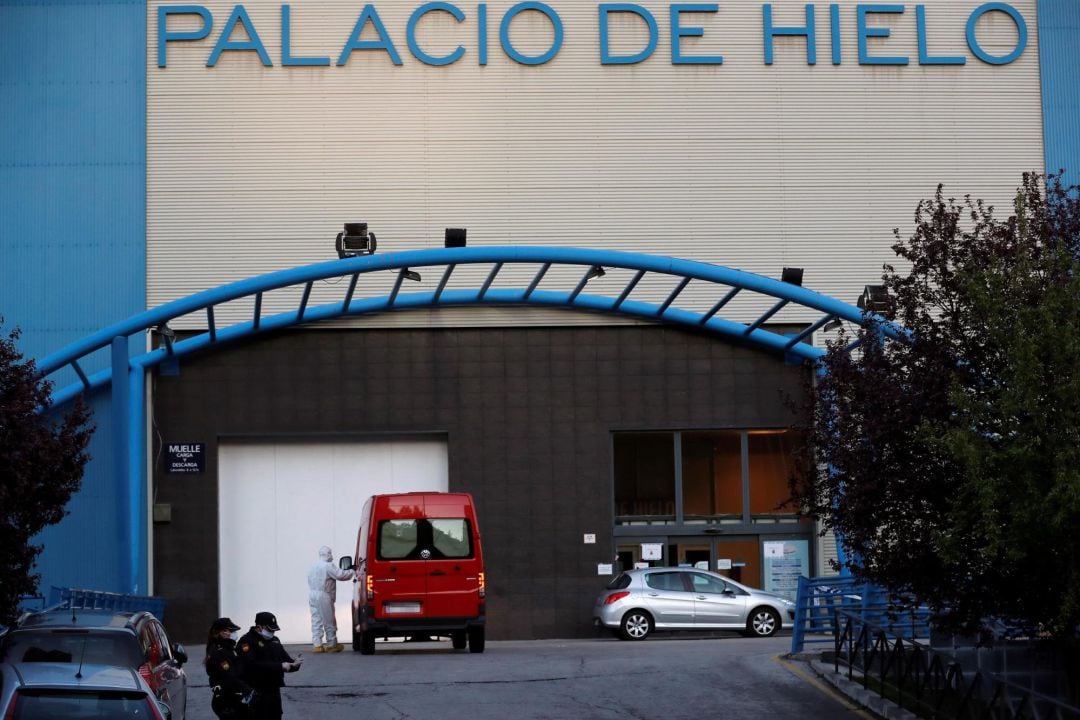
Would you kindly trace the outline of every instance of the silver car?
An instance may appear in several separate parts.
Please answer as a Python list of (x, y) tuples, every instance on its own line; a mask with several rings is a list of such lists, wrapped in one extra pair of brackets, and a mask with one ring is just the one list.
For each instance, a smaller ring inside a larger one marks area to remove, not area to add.
[(170, 720), (169, 707), (157, 699), (147, 683), (135, 670), (125, 667), (84, 664), (41, 662), (22, 664), (0, 663), (0, 717), (16, 720), (55, 720), (59, 718), (76, 718), (92, 720)]
[(611, 581), (597, 599), (594, 609), (594, 625), (612, 630), (619, 637), (626, 640), (643, 640), (654, 631), (733, 629), (757, 637), (770, 637), (782, 628), (791, 628), (795, 615), (795, 603), (785, 597), (746, 586), (712, 572), (691, 568), (658, 568), (633, 569), (620, 574)]
[(158, 699), (170, 707), (175, 720), (185, 720), (187, 675), (182, 665), (188, 660), (183, 646), (172, 642), (160, 621), (152, 613), (102, 610), (55, 608), (25, 615), (0, 639), (0, 661), (24, 668), (40, 663), (47, 664), (67, 663), (69, 667), (88, 664), (130, 667), (145, 681)]

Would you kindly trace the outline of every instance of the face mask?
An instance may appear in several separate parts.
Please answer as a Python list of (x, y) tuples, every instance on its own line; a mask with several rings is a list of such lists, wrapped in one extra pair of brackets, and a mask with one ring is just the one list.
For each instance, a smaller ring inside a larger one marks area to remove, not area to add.
[(239, 636), (239, 632), (232, 632), (230, 635), (230, 639), (234, 641), (234, 642), (238, 640)]
[(274, 635), (274, 631), (265, 629), (257, 630), (261, 636), (266, 639), (271, 639)]

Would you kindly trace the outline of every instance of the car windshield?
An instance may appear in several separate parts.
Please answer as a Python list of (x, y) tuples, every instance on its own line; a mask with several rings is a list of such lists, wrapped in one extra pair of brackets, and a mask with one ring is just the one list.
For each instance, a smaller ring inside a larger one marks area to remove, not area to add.
[(94, 692), (49, 690), (45, 691), (19, 691), (11, 720), (123, 720), (134, 719), (143, 720), (156, 717), (145, 694), (133, 692)]
[(117, 665), (135, 668), (143, 662), (135, 636), (127, 633), (112, 631), (97, 631), (90, 629), (16, 631), (6, 637), (2, 646), (2, 661), (14, 663), (49, 662), (58, 663), (75, 663)]

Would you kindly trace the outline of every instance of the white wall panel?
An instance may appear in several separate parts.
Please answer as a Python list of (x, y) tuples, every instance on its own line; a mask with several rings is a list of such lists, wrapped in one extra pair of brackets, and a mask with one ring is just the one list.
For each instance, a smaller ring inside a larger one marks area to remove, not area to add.
[[(926, 0), (928, 48), (932, 55), (964, 55), (965, 66), (919, 66), (914, 3), (901, 15), (872, 15), (871, 26), (891, 28), (891, 38), (869, 40), (872, 54), (910, 56), (906, 68), (858, 65), (855, 2), (840, 2), (843, 64), (831, 64), (828, 3), (817, 3), (818, 63), (808, 67), (803, 38), (776, 38), (776, 64), (763, 64), (761, 2), (722, 3), (719, 14), (685, 14), (683, 25), (705, 27), (705, 37), (682, 40), (685, 55), (724, 54), (723, 66), (673, 66), (667, 3), (644, 2), (660, 24), (659, 46), (649, 60), (633, 66), (602, 66), (598, 54), (597, 3), (550, 2), (565, 23), (564, 45), (555, 60), (537, 68), (515, 64), (499, 48), (498, 23), (511, 2), (488, 3), (489, 65), (477, 65), (476, 4), (460, 5), (468, 17), (460, 26), (443, 13), (429, 14), (419, 26), (419, 44), (437, 55), (463, 44), (466, 57), (447, 67), (428, 67), (410, 55), (404, 35), (408, 15), (422, 3), (393, 0), (374, 3), (404, 63), (395, 68), (382, 52), (354, 52), (345, 67), (281, 67), (280, 3), (244, 3), (275, 66), (263, 68), (254, 52), (226, 52), (213, 69), (204, 65), (233, 4), (212, 1), (215, 29), (205, 41), (169, 43), (169, 67), (157, 68), (157, 6), (151, 1), (148, 14), (148, 303), (152, 306), (235, 279), (332, 258), (334, 235), (345, 221), (368, 221), (383, 251), (440, 246), (446, 226), (467, 226), (470, 244), (572, 245), (661, 253), (718, 263), (776, 276), (783, 265), (804, 266), (806, 286), (849, 301), (891, 261), (892, 228), (909, 229), (915, 204), (943, 181), (951, 194), (970, 193), (1006, 208), (1022, 171), (1043, 168), (1035, 0), (1012, 2), (1028, 22), (1028, 46), (1018, 61), (999, 67), (978, 61), (966, 47), (964, 24), (979, 0)], [(363, 5), (335, 0), (292, 6), (292, 55), (328, 55), (334, 63)], [(397, 315), (365, 321), (369, 326), (599, 322), (595, 317), (540, 310), (454, 310)], [(552, 37), (547, 21), (531, 11), (514, 20), (510, 35), (521, 52), (540, 53)], [(1015, 27), (1002, 13), (991, 13), (978, 22), (978, 37), (987, 51), (1005, 55), (1015, 43)], [(643, 43), (640, 22), (622, 16), (612, 21), (613, 52), (632, 52)], [(775, 25), (802, 25), (804, 2), (773, 2)], [(392, 276), (365, 279), (357, 297), (389, 291)], [(683, 297), (706, 308), (716, 300), (715, 291), (690, 286)], [(341, 299), (345, 285), (322, 284), (312, 302)], [(266, 299), (265, 313), (292, 308), (298, 300), (286, 295)], [(590, 284), (590, 291), (617, 294), (621, 286), (613, 276)], [(751, 320), (763, 304), (743, 301), (730, 312)], [(664, 298), (663, 282), (643, 285), (640, 297)], [(173, 17), (171, 30), (192, 29), (193, 17)], [(250, 310), (224, 308), (218, 318), (235, 321)], [(807, 319), (792, 308), (776, 320)]]
[[(447, 446), (444, 440), (405, 439), (390, 441), (296, 443), (229, 442), (220, 444), (219, 485), (220, 611), (247, 630), (258, 611), (274, 611), (282, 629), (278, 636), (286, 643), (311, 643), (306, 574), (321, 545), (329, 545), (337, 557), (354, 553), (363, 502), (374, 493), (448, 490)], [(352, 582), (338, 583), (337, 617), (340, 643), (350, 643)]]

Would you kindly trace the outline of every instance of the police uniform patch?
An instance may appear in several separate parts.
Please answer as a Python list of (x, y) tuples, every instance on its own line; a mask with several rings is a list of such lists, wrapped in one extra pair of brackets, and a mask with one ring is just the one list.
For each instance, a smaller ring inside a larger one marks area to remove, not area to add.
[(221, 664), (221, 668), (226, 671), (230, 670), (230, 665), (227, 661), (223, 661)]

